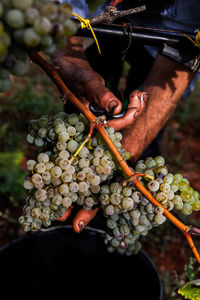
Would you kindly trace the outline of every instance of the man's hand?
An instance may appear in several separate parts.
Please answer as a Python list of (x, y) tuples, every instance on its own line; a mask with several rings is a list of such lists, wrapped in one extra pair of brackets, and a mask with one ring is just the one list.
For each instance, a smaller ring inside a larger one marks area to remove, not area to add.
[(114, 115), (119, 113), (121, 111), (122, 107), (121, 101), (107, 88), (105, 86), (105, 82), (103, 78), (97, 73), (93, 70), (86, 59), (82, 46), (82, 42), (81, 38), (77, 37), (71, 37), (67, 39), (67, 45), (65, 49), (61, 51), (57, 50), (53, 55), (53, 61), (57, 66), (59, 72), (63, 79), (66, 83), (69, 88), (79, 99), (83, 99), (95, 104), (103, 109), (109, 113)]
[(133, 125), (135, 120), (138, 119), (145, 107), (145, 106), (148, 96), (146, 92), (140, 92), (139, 90), (135, 90), (130, 94), (129, 98), (129, 102), (126, 113), (125, 113), (123, 117), (118, 119), (115, 119), (108, 121), (108, 126), (114, 127), (115, 131), (123, 130), (121, 129), (127, 128), (132, 125)]

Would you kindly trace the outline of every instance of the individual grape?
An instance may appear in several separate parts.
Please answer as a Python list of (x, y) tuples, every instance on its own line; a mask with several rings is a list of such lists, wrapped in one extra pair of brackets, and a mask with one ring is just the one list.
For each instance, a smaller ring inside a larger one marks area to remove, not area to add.
[(76, 131), (79, 132), (84, 132), (85, 130), (85, 124), (82, 122), (78, 122), (75, 126)]
[(59, 157), (63, 159), (68, 159), (70, 155), (68, 151), (67, 150), (63, 150), (59, 152)]
[(159, 174), (163, 176), (163, 177), (167, 175), (168, 174), (168, 170), (166, 166), (160, 166), (155, 169), (154, 170), (155, 174)]
[(71, 198), (67, 197), (63, 197), (65, 198), (62, 198), (62, 203), (63, 207), (68, 208), (72, 205), (72, 201)]
[(177, 183), (181, 181), (183, 178), (184, 177), (180, 174), (175, 174), (174, 177), (174, 182), (178, 182)]
[(132, 189), (128, 187), (124, 187), (122, 191), (122, 194), (127, 197), (131, 196), (132, 192)]
[(148, 187), (151, 192), (154, 192), (158, 191), (160, 186), (158, 181), (154, 180), (153, 180), (148, 183)]
[(24, 15), (20, 10), (16, 9), (11, 9), (9, 10), (8, 10), (6, 15), (5, 18), (7, 23), (11, 28), (16, 29), (21, 28), (25, 25), (24, 16)]
[(51, 179), (51, 183), (55, 186), (59, 186), (61, 183), (61, 179), (60, 178), (52, 177)]
[(67, 142), (69, 139), (69, 134), (66, 132), (60, 132), (58, 136), (58, 140), (63, 143)]
[(78, 114), (74, 113), (72, 113), (68, 115), (68, 121), (70, 125), (75, 125), (79, 122), (79, 118)]
[(147, 157), (144, 162), (144, 163), (146, 166), (146, 168), (152, 168), (156, 166), (156, 163), (152, 157)]
[(154, 159), (155, 162), (157, 167), (164, 166), (165, 164), (165, 159), (161, 156), (156, 156)]
[(182, 180), (180, 180), (178, 184), (179, 185), (179, 189), (181, 192), (186, 191), (187, 191), (189, 187), (188, 183)]
[(69, 184), (69, 189), (70, 191), (75, 193), (79, 191), (79, 185), (75, 182), (73, 182)]
[(70, 17), (72, 13), (72, 8), (70, 4), (66, 3), (62, 3), (59, 7), (59, 9), (63, 14), (65, 17), (66, 18), (70, 18)]
[(174, 178), (173, 174), (169, 173), (163, 178), (163, 180), (164, 182), (170, 184), (172, 183)]
[(181, 212), (185, 215), (190, 215), (191, 214), (193, 209), (192, 210), (192, 205), (188, 203), (183, 203), (183, 209), (182, 207)]
[(27, 169), (30, 171), (32, 171), (34, 168), (36, 164), (36, 161), (34, 160), (28, 160), (27, 163)]
[(78, 184), (79, 186), (79, 192), (84, 193), (88, 191), (88, 186), (86, 182), (83, 181)]
[(36, 20), (34, 22), (34, 30), (40, 35), (45, 35), (49, 33), (52, 28), (52, 25), (48, 18), (40, 16), (41, 17), (36, 18)]
[(12, 0), (12, 3), (14, 7), (20, 10), (24, 11), (30, 7), (32, 6), (33, 2), (33, 0)]
[(195, 211), (199, 211), (200, 209), (200, 200), (198, 199), (199, 200), (195, 200), (195, 201), (192, 205), (192, 209)]
[(59, 167), (64, 170), (66, 170), (70, 168), (70, 161), (66, 159), (60, 159), (59, 162)]
[(50, 184), (51, 180), (51, 174), (49, 172), (45, 171), (44, 173), (43, 171), (42, 177), (45, 182), (49, 182)]
[(45, 153), (40, 153), (37, 157), (38, 162), (41, 163), (47, 163), (49, 160), (49, 156)]
[(158, 192), (160, 193), (157, 193), (155, 198), (156, 198), (157, 201), (163, 204), (167, 201), (168, 198), (166, 193), (162, 192)]
[(40, 36), (37, 34), (33, 28), (28, 28), (24, 30), (23, 39), (26, 45), (30, 47), (34, 47), (38, 46), (41, 40)]
[(40, 11), (41, 15), (45, 16), (49, 19), (51, 20), (55, 20), (57, 16), (58, 12), (58, 8), (56, 4), (52, 3), (47, 3), (42, 6)]
[(32, 25), (34, 24), (34, 22), (39, 15), (39, 12), (37, 8), (33, 7), (29, 7), (25, 12), (25, 20), (27, 24)]
[[(8, 79), (0, 79), (0, 92), (6, 92), (10, 90), (11, 86), (11, 82), (10, 78), (6, 78)], [(0, 54), (1, 52), (1, 44), (0, 46)], [(1, 53), (0, 55), (1, 57)]]
[(40, 174), (45, 172), (46, 168), (46, 167), (44, 163), (39, 163), (35, 165), (35, 170), (37, 173), (41, 173)]
[(46, 200), (47, 198), (47, 194), (46, 190), (42, 189), (40, 189), (36, 191), (35, 193), (35, 197), (38, 201), (42, 201), (41, 202)]
[(79, 157), (84, 158), (88, 157), (89, 153), (89, 150), (85, 147), (83, 147), (80, 151), (78, 155)]
[(67, 145), (67, 147), (70, 153), (71, 152), (72, 153), (76, 151), (78, 147), (78, 143), (76, 141), (72, 140), (70, 140)]
[(171, 188), (169, 184), (167, 183), (163, 183), (160, 185), (160, 189), (162, 192), (168, 194), (166, 193), (170, 192)]
[(69, 188), (67, 184), (61, 184), (59, 187), (59, 193), (64, 196), (68, 196), (67, 195), (69, 192)]
[(84, 169), (82, 168), (89, 167), (90, 163), (90, 161), (86, 158), (81, 158), (79, 161), (79, 165), (78, 163), (79, 167), (79, 168)]
[(92, 197), (86, 197), (84, 201), (84, 203), (87, 207), (92, 208), (94, 204), (94, 201)]
[(62, 175), (62, 171), (60, 167), (56, 166), (55, 166), (51, 168), (50, 172), (52, 177), (58, 178)]
[(140, 203), (142, 199), (142, 194), (140, 192), (136, 191), (132, 193), (131, 197), (136, 204)]
[(164, 215), (160, 214), (156, 214), (154, 218), (154, 220), (158, 225), (159, 223), (159, 225), (164, 223), (166, 221), (166, 217)]
[[(56, 205), (57, 206), (59, 206), (62, 202), (62, 196), (60, 194), (56, 194), (58, 195), (53, 196), (52, 201), (52, 203)], [(53, 208), (57, 209), (56, 208), (55, 205)]]
[(122, 208), (126, 210), (130, 210), (133, 209), (134, 205), (134, 202), (132, 198), (128, 197), (124, 197), (121, 202), (121, 204)]
[(32, 182), (28, 179), (29, 180), (25, 180), (23, 185), (25, 189), (29, 190), (33, 189), (34, 186)]
[(114, 214), (115, 213), (114, 208), (114, 206), (112, 205), (108, 205), (106, 206), (104, 211), (106, 212), (104, 213), (110, 216)]

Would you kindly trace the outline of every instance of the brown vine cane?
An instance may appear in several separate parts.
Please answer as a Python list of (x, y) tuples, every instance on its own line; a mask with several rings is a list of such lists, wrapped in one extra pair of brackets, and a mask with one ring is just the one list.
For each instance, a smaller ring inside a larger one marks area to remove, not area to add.
[(198, 252), (194, 244), (192, 239), (191, 234), (200, 236), (200, 231), (198, 228), (187, 226), (180, 221), (154, 198), (150, 192), (141, 184), (138, 178), (142, 176), (144, 177), (147, 175), (133, 172), (121, 155), (107, 134), (104, 128), (104, 123), (91, 112), (88, 107), (83, 104), (67, 87), (61, 78), (57, 71), (55, 67), (51, 65), (36, 52), (31, 49), (27, 49), (27, 53), (32, 61), (41, 67), (52, 80), (59, 90), (61, 94), (62, 100), (69, 101), (87, 118), (90, 123), (90, 130), (89, 134), (92, 135), (94, 129), (95, 127), (107, 144), (122, 169), (126, 179), (130, 181), (131, 179), (134, 184), (141, 193), (154, 205), (158, 207), (162, 207), (165, 215), (185, 236), (191, 248), (198, 263), (200, 263), (200, 257)]

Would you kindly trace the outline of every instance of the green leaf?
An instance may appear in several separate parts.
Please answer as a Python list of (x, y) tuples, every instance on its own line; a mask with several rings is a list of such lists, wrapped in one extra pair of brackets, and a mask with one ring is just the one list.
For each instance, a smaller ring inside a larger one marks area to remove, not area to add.
[(196, 300), (200, 300), (200, 291), (199, 280), (195, 280), (191, 282), (189, 282), (182, 288), (178, 290), (178, 293), (185, 297), (185, 299)]

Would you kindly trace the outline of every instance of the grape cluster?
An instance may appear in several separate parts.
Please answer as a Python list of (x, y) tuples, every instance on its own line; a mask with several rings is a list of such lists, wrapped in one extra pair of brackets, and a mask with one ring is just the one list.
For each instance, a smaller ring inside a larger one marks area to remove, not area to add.
[(25, 74), (26, 70), (26, 63), (27, 59), (26, 52), (23, 50), (26, 46), (31, 47), (38, 51), (42, 51), (47, 54), (51, 54), (58, 48), (63, 48), (65, 45), (65, 35), (72, 35), (77, 31), (76, 24), (70, 18), (72, 11), (72, 9), (70, 5), (66, 3), (53, 2), (50, 0), (1, 0), (0, 5), (0, 92), (8, 91), (11, 86), (10, 73), (16, 76), (21, 76)]
[[(144, 160), (138, 160), (133, 171), (147, 175), (138, 177), (141, 183), (156, 199), (163, 207), (156, 207), (138, 191), (131, 181), (124, 179), (120, 167), (100, 135), (96, 133), (90, 140), (88, 139), (89, 123), (83, 115), (74, 113), (68, 114), (61, 112), (55, 116), (48, 118), (45, 114), (37, 120), (31, 120), (29, 127), (29, 132), (27, 136), (27, 141), (36, 145), (41, 150), (36, 158), (27, 161), (27, 168), (29, 172), (24, 182), (24, 186), (27, 191), (26, 203), (24, 209), (24, 215), (20, 217), (19, 221), (25, 231), (34, 231), (39, 229), (43, 226), (48, 227), (57, 217), (61, 217), (71, 205), (78, 205), (88, 210), (100, 205), (106, 220), (107, 230), (105, 240), (109, 252), (117, 251), (122, 254), (130, 255), (138, 252), (141, 247), (140, 237), (147, 235), (152, 228), (163, 224), (166, 220), (163, 211), (164, 206), (169, 212), (173, 209), (187, 215), (191, 214), (193, 210), (200, 211), (200, 204), (199, 193), (190, 186), (188, 180), (179, 174), (170, 174), (165, 164), (165, 160), (162, 156), (148, 157)], [(129, 153), (123, 150), (121, 143), (122, 136), (121, 132), (115, 132), (113, 128), (109, 127), (105, 130), (125, 160), (129, 158)]]
[[(42, 149), (36, 159), (26, 161), (29, 173), (24, 182), (24, 188), (28, 190), (28, 194), (26, 200), (26, 204), (24, 208), (25, 216), (20, 217), (20, 221), (25, 231), (40, 229), (42, 225), (49, 226), (53, 220), (63, 215), (66, 210), (75, 202), (79, 205), (88, 210), (93, 208), (99, 202), (98, 197), (100, 190), (100, 184), (105, 181), (112, 178), (114, 172), (118, 167), (111, 153), (106, 146), (102, 147), (103, 142), (98, 134), (90, 141), (84, 145), (87, 136), (88, 128), (88, 122), (84, 116), (73, 113), (71, 114), (60, 113), (54, 117), (41, 116), (39, 120), (31, 120), (29, 128), (29, 133), (27, 136), (27, 141), (34, 144)], [(114, 142), (124, 158), (127, 158), (127, 153), (123, 150), (120, 142), (122, 135), (111, 128), (106, 128), (107, 132)]]
[[(99, 200), (105, 216), (107, 220), (106, 224), (108, 229), (105, 240), (109, 252), (112, 252), (116, 250), (120, 253), (129, 255), (137, 253), (141, 247), (141, 243), (139, 241), (139, 237), (147, 235), (149, 230), (162, 224), (166, 221), (166, 217), (163, 214), (163, 207), (156, 207), (152, 204), (133, 186), (130, 186), (130, 183), (126, 182), (125, 186), (117, 182), (114, 182), (108, 186), (109, 185), (101, 185)], [(138, 161), (135, 166), (135, 171), (149, 176), (148, 178), (140, 177), (140, 181), (147, 190), (151, 192), (158, 202), (162, 204), (168, 211), (174, 210), (179, 211), (185, 215), (191, 214), (193, 210), (198, 212), (200, 209), (200, 197), (199, 192), (195, 191), (189, 184), (188, 180), (180, 174), (174, 174), (169, 173), (162, 156), (158, 156), (154, 158), (148, 157), (144, 160)], [(148, 179), (152, 176), (152, 180)]]

